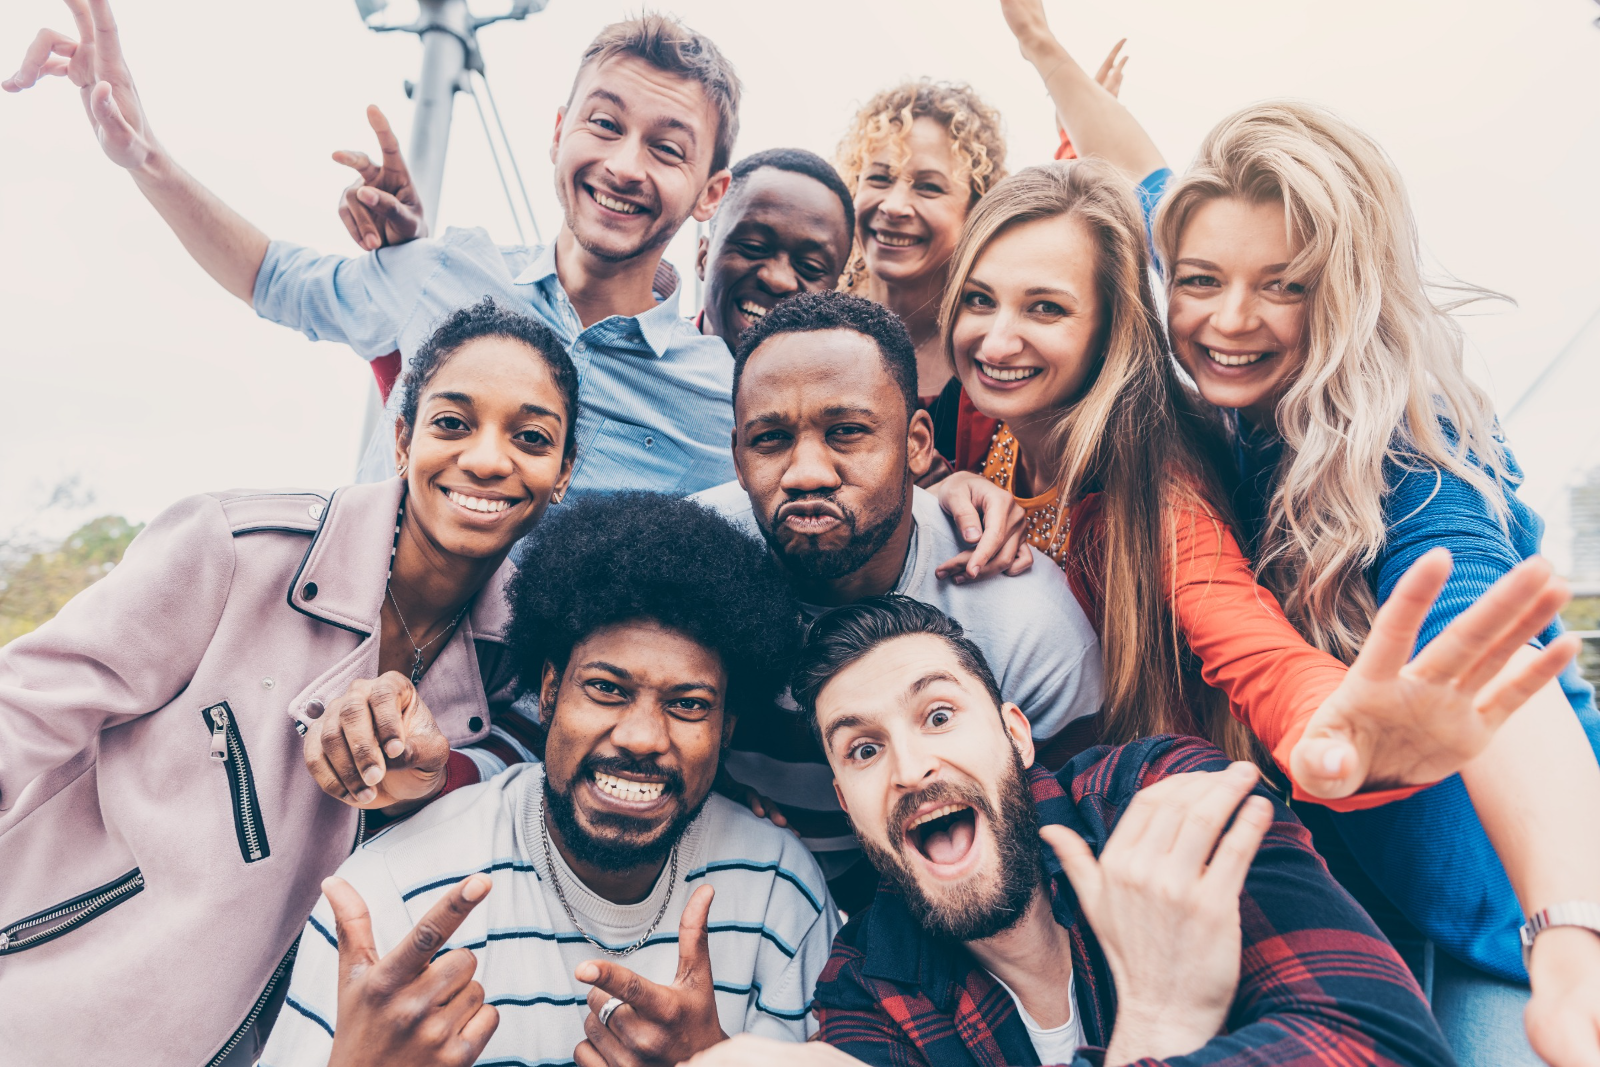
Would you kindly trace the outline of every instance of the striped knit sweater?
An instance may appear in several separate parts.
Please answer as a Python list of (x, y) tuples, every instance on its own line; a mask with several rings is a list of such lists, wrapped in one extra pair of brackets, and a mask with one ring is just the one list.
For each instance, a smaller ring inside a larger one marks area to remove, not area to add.
[[(606, 958), (574, 927), (549, 885), (550, 858), (543, 847), (543, 764), (526, 762), (488, 782), (455, 791), (363, 844), (337, 872), (360, 893), (370, 910), (375, 944), (381, 954), (395, 946), (448, 888), (475, 871), (492, 877), (494, 890), (466, 919), (444, 950), (469, 947), (478, 959), (475, 976), (500, 1014), (500, 1024), (478, 1063), (500, 1065), (569, 1065), (583, 1034), (588, 988), (572, 977), (579, 962)], [(714, 794), (680, 841), (676, 882), (663, 877), (646, 899), (634, 905), (616, 905), (589, 892), (557, 855), (557, 875), (584, 931), (617, 949), (645, 935), (669, 891), (672, 897), (654, 935), (622, 963), (651, 982), (671, 983), (677, 966), (679, 919), (690, 894), (703, 882), (715, 886), (708, 937), (719, 1019), (728, 1034), (748, 1031), (798, 1042), (816, 1030), (809, 1012), (816, 980), (826, 962), (840, 920), (816, 864), (795, 836)], [(260, 1061), (263, 1067), (326, 1065), (337, 1023), (337, 951), (332, 913), (323, 898), (305, 927), (286, 1002)]]

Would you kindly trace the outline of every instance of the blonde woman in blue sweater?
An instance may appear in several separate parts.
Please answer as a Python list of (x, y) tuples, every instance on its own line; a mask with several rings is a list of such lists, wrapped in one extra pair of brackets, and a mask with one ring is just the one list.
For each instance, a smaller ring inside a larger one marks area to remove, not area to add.
[[(1213, 129), (1189, 172), (1170, 184), (1155, 219), (1155, 240), (1166, 274), (1173, 350), (1205, 399), (1222, 410), (1232, 429), (1240, 477), (1235, 506), (1259, 574), (1309, 642), (1348, 662), (1361, 650), (1375, 611), (1410, 565), (1432, 548), (1449, 548), (1455, 568), (1418, 637), (1423, 646), (1518, 562), (1538, 553), (1543, 523), (1515, 493), (1522, 476), (1498, 429), (1489, 399), (1464, 373), (1461, 330), (1425, 287), (1414, 220), (1398, 173), (1378, 144), (1329, 112), (1301, 104), (1271, 103), (1244, 109)], [(1584, 901), (1600, 927), (1600, 855), (1593, 828), (1600, 809), (1600, 722), (1592, 689), (1571, 667), (1521, 708), (1484, 754), (1463, 772), (1406, 800), (1361, 812), (1306, 811), (1322, 852), (1410, 960), (1430, 993), (1443, 1030), (1463, 1064), (1537, 1064), (1529, 1039), (1554, 1063), (1586, 1044), (1581, 1063), (1600, 1062), (1600, 930), (1556, 927), (1540, 935), (1532, 959), (1533, 1001), (1518, 935), (1526, 914)], [(1559, 621), (1539, 636), (1544, 645), (1561, 638)]]
[[(1543, 524), (1514, 492), (1520, 476), (1485, 395), (1463, 373), (1460, 329), (1423, 283), (1415, 224), (1393, 163), (1371, 139), (1323, 110), (1294, 104), (1268, 104), (1243, 110), (1213, 129), (1189, 172), (1155, 194), (1154, 245), (1167, 280), (1172, 348), (1201, 393), (1231, 424), (1240, 477), (1236, 511), (1259, 575), (1309, 642), (1349, 663), (1366, 639), (1374, 612), (1409, 565), (1435, 547), (1452, 551), (1454, 572), (1421, 630), (1421, 648), (1518, 562), (1537, 553)], [(1412, 963), (1461, 1062), (1470, 1066), (1551, 1063), (1559, 1067), (1600, 1065), (1600, 931), (1557, 925), (1540, 934), (1527, 966), (1518, 945), (1525, 914), (1600, 922), (1600, 760), (1600, 723), (1592, 690), (1571, 667), (1518, 711), (1485, 753), (1461, 773), (1400, 802), (1350, 813), (1297, 804), (1336, 873)], [(1040, 0), (1000, 0), (1024, 57), (1037, 68), (1079, 153), (1105, 159), (1148, 187), (1167, 177), (1160, 151), (1124, 106), (1094, 83), (1049, 30)], [(1539, 641), (1573, 643), (1554, 624)]]

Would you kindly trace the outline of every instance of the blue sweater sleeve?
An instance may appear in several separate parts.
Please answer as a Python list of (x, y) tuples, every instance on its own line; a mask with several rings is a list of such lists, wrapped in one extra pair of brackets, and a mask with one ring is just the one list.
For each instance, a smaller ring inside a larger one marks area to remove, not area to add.
[[(1511, 981), (1526, 982), (1517, 933), (1523, 918), (1511, 884), (1480, 823), (1460, 777), (1454, 776), (1403, 801), (1374, 809), (1333, 814), (1333, 820), (1358, 863), (1404, 915), (1441, 948), (1466, 963)], [(1543, 523), (1507, 488), (1510, 515), (1504, 529), (1485, 500), (1470, 484), (1447, 472), (1393, 467), (1386, 507), (1388, 540), (1370, 576), (1379, 602), (1386, 600), (1402, 574), (1425, 552), (1441, 544), (1452, 551), (1453, 573), (1420, 630), (1418, 648), (1424, 647), (1503, 575), (1537, 551)], [(1561, 682), (1594, 747), (1600, 748), (1600, 717), (1596, 716), (1592, 691), (1573, 670)], [(1558, 623), (1541, 634), (1541, 644), (1560, 634)]]

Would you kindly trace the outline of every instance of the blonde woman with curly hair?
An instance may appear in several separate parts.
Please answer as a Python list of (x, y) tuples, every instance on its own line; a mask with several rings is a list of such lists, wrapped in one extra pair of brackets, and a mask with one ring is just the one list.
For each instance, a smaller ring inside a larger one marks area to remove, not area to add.
[(837, 151), (837, 167), (856, 200), (855, 248), (840, 288), (884, 304), (903, 319), (916, 345), (919, 395), (929, 399), (943, 392), (954, 373), (938, 339), (937, 314), (950, 257), (970, 209), (1005, 173), (1005, 147), (999, 115), (968, 86), (921, 79), (886, 89), (869, 100), (855, 115)]
[[(1425, 282), (1414, 216), (1395, 165), (1371, 138), (1320, 107), (1280, 102), (1253, 106), (1228, 117), (1208, 135), (1191, 170), (1169, 188), (1155, 221), (1155, 241), (1168, 270), (1169, 326), (1175, 353), (1203, 397), (1227, 418), (1242, 484), (1235, 502), (1263, 579), (1310, 642), (1347, 662), (1371, 639), (1373, 614), (1410, 563), (1441, 545), (1452, 551), (1455, 571), (1421, 629), (1424, 646), (1503, 574), (1538, 552), (1543, 523), (1515, 493), (1521, 474), (1498, 429), (1488, 397), (1464, 373), (1462, 330)], [(1529, 1036), (1550, 1061), (1594, 1063), (1600, 1049), (1600, 931), (1558, 926), (1539, 936), (1532, 987), (1566, 990), (1580, 1017), (1556, 1011), (1557, 998), (1528, 998), (1529, 975), (1517, 942), (1523, 914), (1587, 901), (1600, 928), (1600, 871), (1593, 827), (1600, 804), (1600, 725), (1591, 688), (1571, 665), (1522, 709), (1484, 755), (1448, 780), (1405, 801), (1369, 811), (1331, 814), (1316, 830), (1331, 862), (1353, 857), (1369, 909), (1390, 915), (1392, 939), (1420, 941), (1422, 973), (1443, 1026), (1463, 1064), (1537, 1064), (1519, 1023), (1526, 1006)], [(1537, 646), (1561, 640), (1559, 621), (1539, 635)], [(1588, 1059), (1564, 1058), (1582, 1046)]]

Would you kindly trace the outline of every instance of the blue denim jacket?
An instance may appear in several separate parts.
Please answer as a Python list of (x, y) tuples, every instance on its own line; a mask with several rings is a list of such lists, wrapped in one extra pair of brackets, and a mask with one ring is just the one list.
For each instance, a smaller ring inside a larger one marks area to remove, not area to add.
[[(343, 342), (368, 361), (398, 350), (407, 364), (442, 318), (489, 295), (544, 322), (566, 345), (579, 374), (578, 460), (569, 500), (587, 493), (639, 489), (687, 495), (734, 478), (730, 449), (732, 360), (722, 339), (703, 335), (679, 315), (677, 289), (662, 295), (656, 307), (634, 317), (611, 316), (584, 329), (556, 274), (555, 247), (498, 247), (483, 230), (450, 228), (443, 235), (355, 256), (327, 255), (281, 241), (272, 242), (258, 272), (252, 303), (260, 316), (298, 330), (311, 339)], [(367, 444), (361, 470), (364, 481), (392, 474), (392, 425), (382, 420)]]

